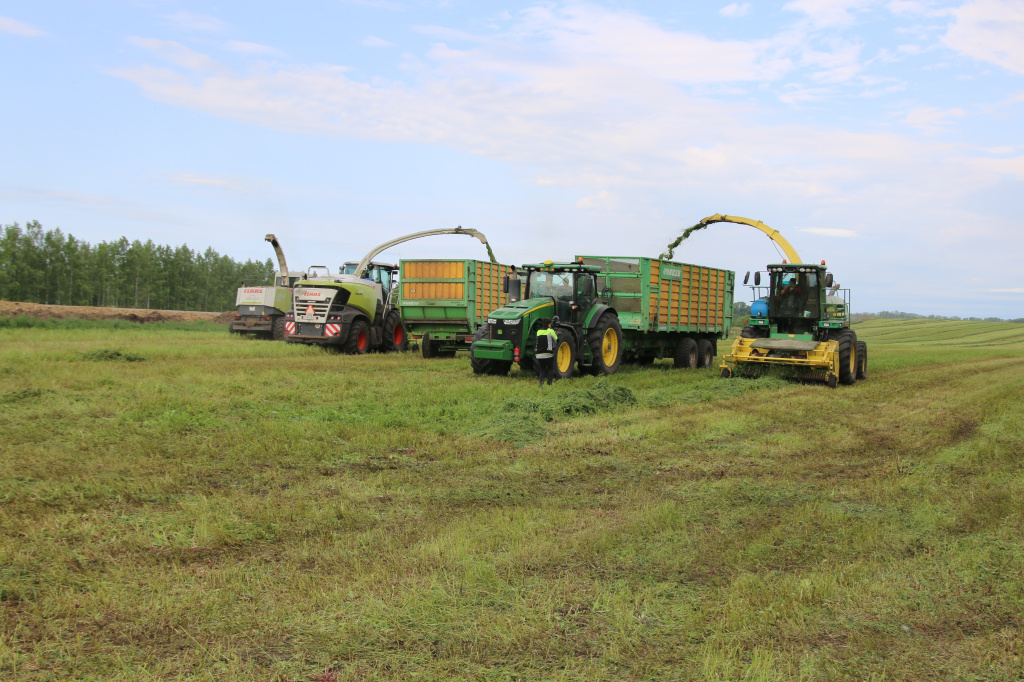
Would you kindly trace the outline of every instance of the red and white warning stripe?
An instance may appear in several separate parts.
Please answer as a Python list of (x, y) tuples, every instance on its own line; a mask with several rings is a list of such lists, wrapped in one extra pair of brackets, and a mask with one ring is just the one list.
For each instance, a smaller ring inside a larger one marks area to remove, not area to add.
[(295, 334), (295, 325), (294, 321), (286, 321), (285, 326), (285, 334)]
[(341, 326), (340, 324), (325, 324), (325, 336), (336, 336), (340, 333)]

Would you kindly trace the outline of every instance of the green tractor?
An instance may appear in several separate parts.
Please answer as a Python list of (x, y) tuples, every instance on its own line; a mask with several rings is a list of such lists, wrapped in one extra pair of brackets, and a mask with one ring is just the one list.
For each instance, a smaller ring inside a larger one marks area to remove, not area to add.
[(533, 343), (537, 331), (556, 315), (560, 319), (554, 328), (557, 333), (555, 360), (556, 377), (563, 378), (570, 377), (577, 362), (582, 370), (597, 374), (613, 374), (622, 361), (623, 335), (616, 312), (598, 298), (596, 275), (601, 272), (601, 267), (580, 263), (556, 263), (546, 261), (542, 264), (524, 265), (521, 273), (505, 278), (505, 288), (509, 303), (491, 312), (485, 324), (477, 328), (470, 349), (472, 370), (478, 374), (504, 375), (508, 373), (513, 363), (518, 363), (523, 370), (533, 370)]

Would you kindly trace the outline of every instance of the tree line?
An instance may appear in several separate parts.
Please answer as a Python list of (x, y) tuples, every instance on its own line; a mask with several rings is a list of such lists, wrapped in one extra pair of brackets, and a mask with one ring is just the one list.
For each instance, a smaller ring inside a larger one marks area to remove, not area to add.
[(17, 222), (0, 227), (0, 300), (51, 304), (208, 311), (221, 311), (235, 308), (236, 289), (244, 283), (252, 285), (273, 283), (275, 268), (271, 260), (238, 262), (209, 248), (202, 252), (183, 245), (176, 247), (122, 238), (112, 242), (102, 241), (94, 245), (56, 229), (45, 230), (37, 220), (21, 226)]

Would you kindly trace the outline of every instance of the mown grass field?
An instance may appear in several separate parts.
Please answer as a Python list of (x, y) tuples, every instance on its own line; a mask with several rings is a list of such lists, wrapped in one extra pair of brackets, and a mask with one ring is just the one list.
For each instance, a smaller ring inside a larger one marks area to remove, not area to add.
[(475, 377), (466, 358), (426, 361), (417, 355), (345, 357), (298, 346), (233, 338), (213, 324), (68, 323), (36, 328), (0, 327), (0, 671), (2, 679), (465, 680), (793, 680), (1020, 679), (1024, 672), (1024, 476), (1024, 324), (916, 321), (865, 321), (854, 328), (869, 345), (869, 380), (835, 390), (769, 378), (722, 380), (716, 371), (626, 367), (610, 379), (578, 378), (540, 391), (531, 376)]

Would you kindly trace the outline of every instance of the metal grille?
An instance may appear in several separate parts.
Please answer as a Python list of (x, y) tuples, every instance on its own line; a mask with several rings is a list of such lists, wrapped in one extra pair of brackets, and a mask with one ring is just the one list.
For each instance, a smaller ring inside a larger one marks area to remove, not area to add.
[(297, 291), (295, 295), (295, 318), (297, 322), (322, 323), (326, 321), (334, 296), (334, 291), (319, 289), (320, 296), (305, 296)]

